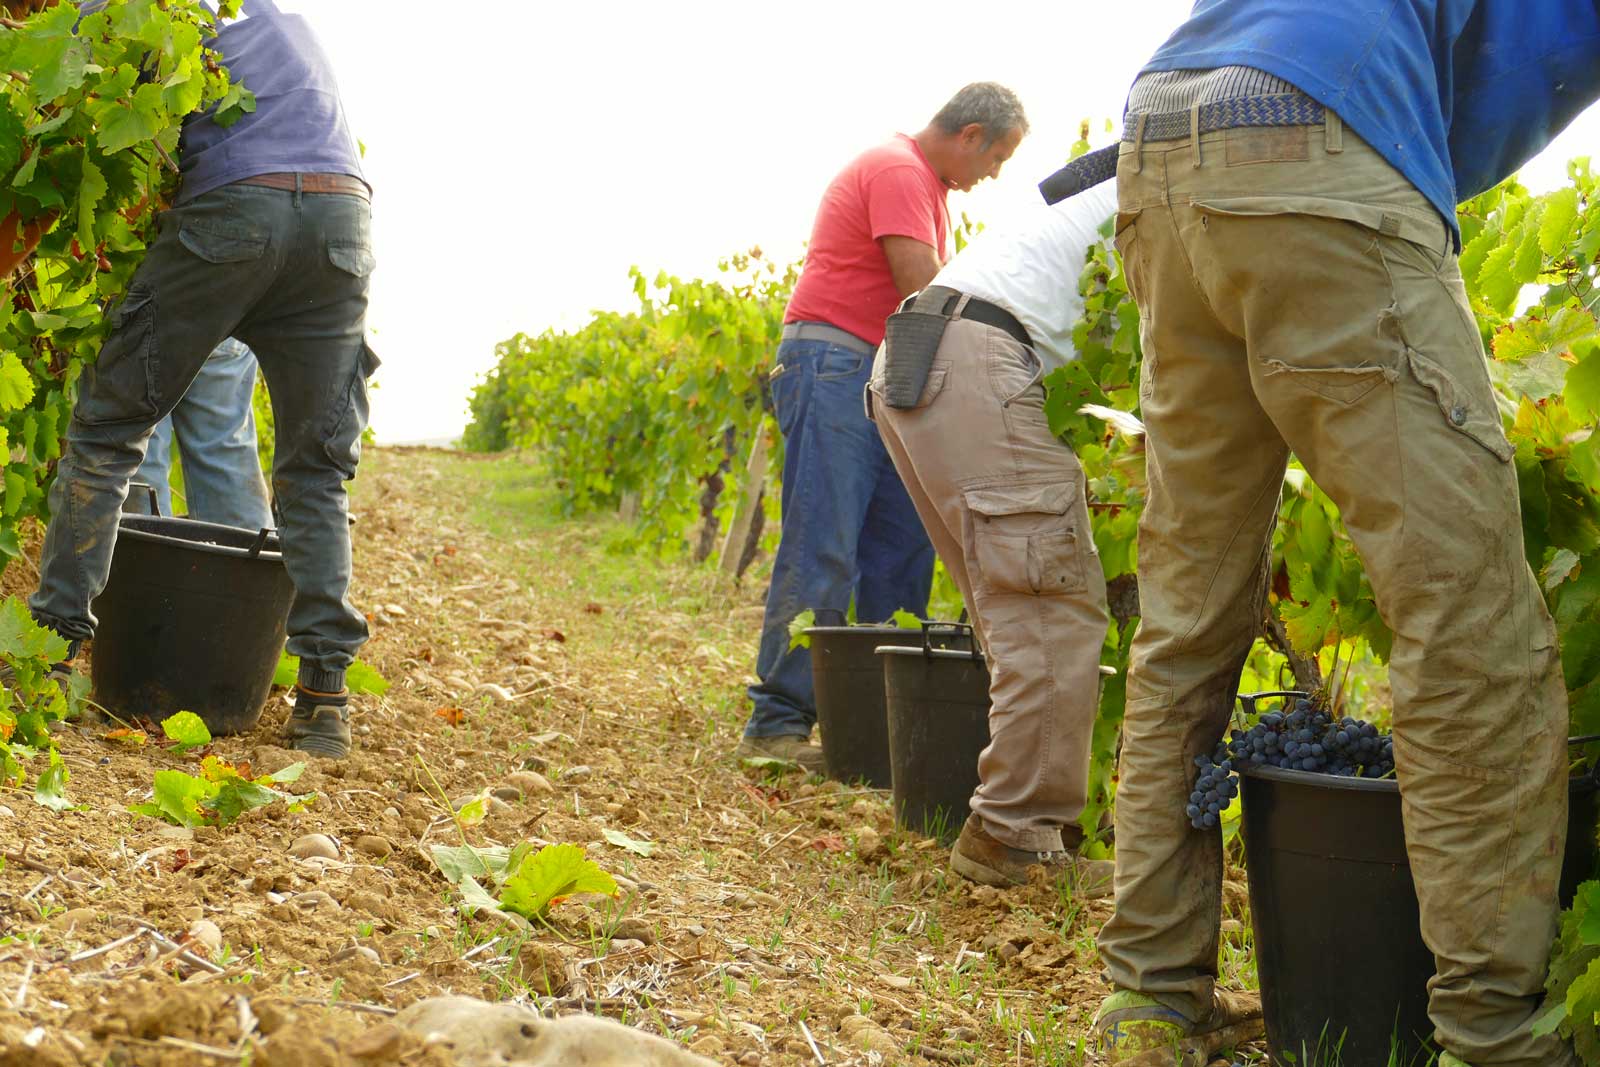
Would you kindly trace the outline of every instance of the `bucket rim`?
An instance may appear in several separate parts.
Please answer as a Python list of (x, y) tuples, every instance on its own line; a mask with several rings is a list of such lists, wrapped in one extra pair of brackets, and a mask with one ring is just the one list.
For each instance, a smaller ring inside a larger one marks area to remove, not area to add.
[(907, 627), (900, 627), (884, 624), (863, 624), (861, 625), (829, 626), (813, 626), (805, 628), (804, 633), (809, 636), (827, 636), (839, 634), (920, 634), (921, 630)]
[[(1319, 787), (1340, 791), (1399, 794), (1399, 781), (1394, 778), (1350, 778), (1313, 771), (1293, 770), (1265, 765), (1244, 764), (1235, 768), (1241, 776), (1288, 784)], [(1569, 776), (1569, 790), (1579, 795), (1600, 791), (1600, 784), (1592, 773)]]
[(177, 527), (201, 537), (209, 531), (220, 531), (231, 535), (246, 534), (252, 538), (259, 536), (259, 531), (251, 531), (244, 528), (173, 516), (134, 515), (125, 513), (120, 517), (118, 537), (221, 556), (280, 565), (282, 561), (281, 544), (275, 531), (265, 543), (276, 547), (263, 549), (253, 555), (247, 548), (232, 545), (211, 543), (143, 528), (146, 524), (182, 524)]
[(901, 655), (928, 658), (958, 659), (970, 662), (984, 662), (980, 659), (976, 658), (972, 650), (960, 649), (943, 649), (935, 648), (925, 649), (919, 645), (906, 646), (894, 645), (884, 645), (873, 649), (876, 655)]

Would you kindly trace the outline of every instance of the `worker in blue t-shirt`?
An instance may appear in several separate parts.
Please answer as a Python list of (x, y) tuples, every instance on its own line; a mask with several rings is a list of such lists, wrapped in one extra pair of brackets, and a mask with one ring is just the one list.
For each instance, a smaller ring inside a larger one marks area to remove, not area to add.
[[(285, 563), (296, 590), (288, 621), (288, 651), (300, 658), (298, 685), (287, 732), (290, 745), (313, 755), (342, 759), (351, 739), (345, 670), (369, 634), (364, 617), (347, 599), (352, 557), (344, 482), (354, 476), (368, 414), (367, 379), (379, 362), (367, 346), (365, 320), (371, 271), (370, 194), (329, 61), (305, 17), (284, 12), (271, 0), (245, 0), (238, 18), (224, 20), (213, 43), (231, 77), (255, 93), (257, 109), (226, 129), (200, 113), (186, 120), (180, 144), (181, 185), (173, 208), (162, 215), (160, 232), (111, 317), (113, 329), (81, 385), (52, 492), (39, 589), (29, 601), (34, 616), (76, 646), (95, 632), (89, 605), (106, 584), (121, 507), (156, 424), (174, 408), (219, 342), (234, 336), (255, 352), (271, 394), (276, 432), (273, 478)], [(84, 4), (85, 16), (104, 5)]]
[(1096, 1017), (1097, 1039), (1112, 1063), (1236, 1040), (1260, 1022), (1260, 1004), (1215, 989), (1223, 860), (1220, 831), (1193, 830), (1184, 811), (1200, 754), (1210, 754), (1227, 726), (1244, 661), (1259, 630), (1278, 497), (1291, 451), (1338, 506), (1395, 640), (1390, 667), (1395, 754), (1424, 939), (1437, 959), (1428, 1008), (1445, 1067), (1571, 1067), (1574, 1053), (1555, 1037), (1533, 1035), (1553, 936), (1566, 816), (1566, 697), (1552, 620), (1524, 555), (1517, 476), (1459, 267), (1455, 203), (1506, 178), (1600, 94), (1600, 12), (1591, 0), (1202, 0), (1133, 83), (1119, 156), (1117, 241), (1141, 316), (1149, 491), (1138, 540), (1142, 622), (1133, 650), (1117, 806), (1116, 911), (1100, 936), (1100, 953), (1115, 989)]

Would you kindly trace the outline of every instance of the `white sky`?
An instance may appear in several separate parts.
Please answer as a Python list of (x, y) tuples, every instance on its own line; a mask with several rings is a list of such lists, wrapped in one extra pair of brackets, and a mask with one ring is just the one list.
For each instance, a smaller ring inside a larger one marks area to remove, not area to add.
[[(756, 245), (781, 258), (798, 257), (825, 184), (852, 155), (898, 131), (915, 132), (960, 84), (988, 78), (1014, 87), (1029, 113), (1032, 132), (998, 180), (950, 197), (952, 214), (992, 220), (1037, 196), (1035, 184), (1063, 160), (1083, 117), (1093, 118), (1095, 144), (1107, 143), (1103, 120), (1118, 115), (1134, 72), (1190, 10), (1189, 0), (921, 2), (815, 0), (802, 5), (714, 0), (548, 4), (533, 0), (477, 0), (467, 21), (450, 4), (415, 0), (279, 0), (279, 7), (309, 16), (331, 55), (376, 194), (373, 227), (379, 260), (369, 319), (382, 360), (372, 422), (380, 442), (432, 439), (460, 434), (475, 378), (494, 364), (493, 344), (515, 333), (580, 327), (592, 309), (629, 306), (628, 266), (692, 276), (713, 274), (720, 257)], [(1535, 189), (1559, 183), (1567, 156), (1600, 152), (1600, 109), (1591, 109), (1523, 174)]]

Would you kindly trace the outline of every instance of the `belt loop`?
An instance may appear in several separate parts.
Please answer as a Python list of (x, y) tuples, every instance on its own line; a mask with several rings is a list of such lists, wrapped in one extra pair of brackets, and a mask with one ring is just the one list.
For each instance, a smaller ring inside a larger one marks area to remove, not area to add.
[(1134, 147), (1131, 173), (1138, 174), (1142, 169), (1142, 150), (1148, 114), (1142, 113), (1136, 117), (1136, 126), (1134, 140)]
[(1325, 154), (1338, 154), (1343, 151), (1342, 140), (1342, 120), (1338, 114), (1331, 109), (1325, 108)]
[(950, 313), (948, 317), (953, 321), (960, 319), (965, 307), (972, 298), (970, 293), (961, 293), (955, 306)]
[(1200, 104), (1196, 102), (1190, 106), (1190, 130), (1193, 155), (1193, 168), (1198, 169), (1202, 166), (1202, 157), (1200, 123)]

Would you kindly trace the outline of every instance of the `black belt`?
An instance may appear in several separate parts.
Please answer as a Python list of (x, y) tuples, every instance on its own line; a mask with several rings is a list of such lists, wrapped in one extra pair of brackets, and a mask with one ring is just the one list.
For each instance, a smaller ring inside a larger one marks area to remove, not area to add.
[[(1024, 345), (1031, 347), (1033, 343), (1029, 333), (1019, 320), (1004, 308), (971, 296), (961, 311), (961, 318), (976, 321), (1000, 329)], [(943, 286), (929, 286), (923, 293), (937, 301), (928, 311), (949, 317), (965, 294), (955, 289)]]
[[(1311, 98), (1299, 92), (1247, 97), (1199, 105), (1197, 112), (1191, 110), (1125, 116), (1123, 141), (1140, 143), (1175, 140), (1225, 129), (1255, 127), (1320, 125), (1326, 121), (1326, 108)], [(1039, 188), (1047, 204), (1057, 203), (1115, 176), (1120, 145), (1112, 145), (1081, 156), (1041, 182)]]

